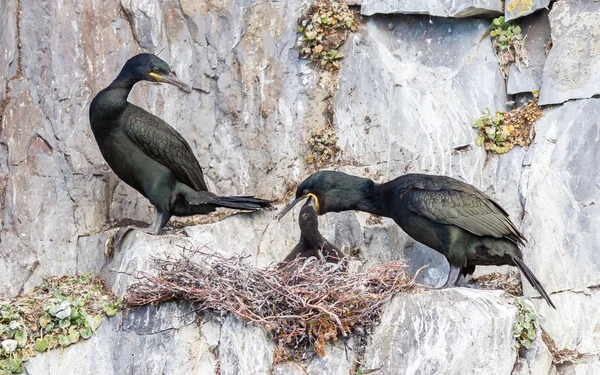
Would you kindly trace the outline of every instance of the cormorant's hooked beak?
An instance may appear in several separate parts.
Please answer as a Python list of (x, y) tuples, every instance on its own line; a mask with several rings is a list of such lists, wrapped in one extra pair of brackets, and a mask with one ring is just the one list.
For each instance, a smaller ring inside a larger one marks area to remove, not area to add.
[(157, 82), (162, 83), (166, 83), (171, 84), (176, 86), (188, 94), (192, 91), (191, 87), (177, 78), (175, 72), (170, 72), (169, 74), (157, 73), (152, 72), (148, 74), (153, 77)]
[(314, 202), (314, 204), (317, 214), (319, 214), (319, 203), (318, 199), (316, 195), (311, 193), (308, 193), (291, 201), (283, 210), (279, 215), (278, 213), (277, 219), (279, 220), (285, 216), (288, 212), (292, 210), (295, 205), (307, 198), (312, 198)]

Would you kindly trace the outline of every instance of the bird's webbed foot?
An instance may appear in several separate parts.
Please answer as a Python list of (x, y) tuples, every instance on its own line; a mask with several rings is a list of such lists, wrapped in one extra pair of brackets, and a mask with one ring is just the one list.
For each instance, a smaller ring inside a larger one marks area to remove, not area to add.
[(105, 245), (105, 257), (110, 258), (118, 251), (120, 251), (122, 243), (129, 232), (133, 230), (141, 230), (149, 234), (155, 235), (159, 234), (160, 230), (164, 227), (171, 216), (168, 212), (164, 213), (155, 208), (152, 222), (149, 226), (145, 228), (134, 226), (129, 226), (118, 228), (116, 232), (106, 240)]

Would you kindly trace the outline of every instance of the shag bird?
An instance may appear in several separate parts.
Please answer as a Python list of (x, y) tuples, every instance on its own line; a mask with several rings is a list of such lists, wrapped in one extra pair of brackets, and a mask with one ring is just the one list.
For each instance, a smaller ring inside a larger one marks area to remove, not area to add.
[(283, 262), (292, 262), (296, 257), (307, 258), (313, 256), (318, 259), (325, 258), (326, 262), (333, 263), (337, 263), (344, 259), (344, 255), (339, 249), (324, 238), (319, 231), (318, 226), (318, 213), (315, 205), (316, 201), (311, 195), (299, 213), (299, 225), (301, 232), (301, 237), (299, 242), (294, 248), (291, 253), (287, 255)]
[(542, 296), (550, 306), (555, 307), (550, 298), (536, 277), (523, 261), (519, 246), (524, 244), (525, 239), (510, 219), (506, 211), (497, 203), (474, 186), (446, 176), (418, 174), (408, 174), (379, 185), (372, 180), (334, 171), (320, 171), (311, 175), (298, 186), (295, 199), (280, 213), (279, 218), (283, 217), (295, 204), (308, 197), (314, 197), (318, 214), (351, 210), (357, 210), (391, 218), (412, 238), (441, 253), (447, 258), (450, 265), (450, 271), (445, 287), (456, 285), (462, 275), (471, 275), (475, 270), (475, 265), (509, 265), (518, 267), (530, 283)]
[[(128, 60), (115, 80), (107, 87), (98, 93), (92, 101), (89, 113), (91, 127), (103, 157), (118, 177), (148, 199), (155, 207), (153, 220), (146, 232), (157, 234), (166, 224), (171, 216), (187, 216), (213, 212), (219, 207), (247, 210), (254, 210), (271, 205), (269, 201), (248, 196), (221, 197), (209, 192), (200, 166), (191, 148), (182, 135), (164, 121), (141, 108), (128, 102), (127, 98), (134, 85), (141, 80), (172, 84), (189, 93), (191, 88), (177, 78), (166, 62), (154, 55), (145, 53), (133, 57)], [(120, 228), (114, 237), (110, 239), (106, 246), (107, 256), (112, 255), (113, 248), (119, 246), (126, 233), (135, 227)]]

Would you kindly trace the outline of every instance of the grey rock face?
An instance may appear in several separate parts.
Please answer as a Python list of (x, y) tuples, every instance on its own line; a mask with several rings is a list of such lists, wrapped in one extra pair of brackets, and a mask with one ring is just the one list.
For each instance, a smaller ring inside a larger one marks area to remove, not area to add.
[(428, 0), (424, 1), (418, 0), (363, 0), (361, 3), (361, 14), (369, 16), (376, 14), (421, 14), (442, 17), (448, 17), (457, 18), (481, 16), (484, 15), (489, 16), (501, 14), (503, 9), (501, 0), (476, 0), (462, 1), (458, 2), (449, 0)]
[[(125, 218), (149, 221), (151, 210), (147, 200), (117, 179), (101, 157), (88, 124), (88, 106), (94, 95), (113, 80), (126, 60), (144, 47), (164, 58), (182, 79), (193, 84), (195, 91), (188, 96), (174, 88), (141, 83), (133, 90), (130, 100), (169, 122), (188, 139), (203, 168), (212, 190), (220, 194), (253, 194), (267, 198), (277, 197), (286, 189), (285, 182), (299, 179), (303, 174), (306, 138), (310, 128), (324, 125), (327, 92), (318, 86), (319, 74), (297, 59), (295, 44), (299, 2), (263, 3), (248, 8), (244, 3), (202, 4), (192, 1), (145, 2), (134, 0), (93, 5), (67, 2), (59, 8), (56, 2), (20, 1), (20, 41), (16, 34), (16, 2), (2, 2), (1, 22), (0, 103), (10, 86), (0, 139), (0, 169), (2, 212), (0, 271), (0, 293), (11, 296), (17, 294), (28, 279), (27, 287), (38, 283), (44, 274), (73, 273), (80, 261), (76, 252), (77, 239), (99, 231), (109, 222)], [(19, 58), (22, 62), (23, 76), (7, 81), (14, 76)]]
[[(345, 53), (347, 57), (342, 62), (342, 74), (335, 100), (334, 124), (339, 138), (338, 143), (346, 157), (377, 169), (383, 182), (408, 172), (433, 173), (449, 175), (471, 183), (479, 179), (486, 152), (473, 144), (475, 133), (470, 124), (486, 108), (505, 109), (506, 96), (503, 79), (498, 69), (490, 39), (486, 37), (488, 22), (474, 19), (462, 20), (416, 18), (405, 16), (397, 16), (391, 19), (380, 17), (368, 19), (363, 29), (348, 40)], [(465, 145), (460, 151), (453, 149)]]
[[(121, 296), (133, 279), (126, 274), (151, 270), (151, 257), (178, 256), (183, 250), (207, 247), (226, 256), (245, 251), (255, 266), (264, 267), (283, 258), (298, 241), (297, 209), (281, 221), (273, 220), (275, 212), (235, 215), (217, 223), (190, 227), (158, 236), (134, 232), (114, 259), (106, 260), (101, 252), (108, 233), (102, 229), (111, 221), (126, 218), (148, 220), (151, 212), (147, 201), (115, 177), (102, 159), (89, 128), (87, 113), (92, 96), (114, 79), (124, 62), (137, 52), (152, 51), (167, 60), (180, 77), (195, 88), (188, 96), (171, 87), (142, 83), (133, 90), (130, 100), (166, 120), (188, 139), (205, 172), (211, 190), (221, 194), (250, 194), (277, 199), (291, 185), (312, 172), (305, 166), (309, 129), (329, 124), (329, 75), (298, 59), (295, 44), (300, 1), (254, 2), (231, 0), (223, 2), (123, 0), (119, 2), (8, 0), (0, 2), (0, 296), (10, 297), (37, 284), (43, 275), (93, 271), (106, 277), (108, 284)], [(533, 146), (500, 156), (487, 154), (473, 144), (475, 133), (470, 124), (486, 109), (506, 111), (508, 98), (488, 34), (489, 20), (431, 18), (423, 16), (379, 15), (364, 19), (345, 45), (339, 84), (331, 103), (332, 121), (341, 149), (342, 170), (382, 182), (409, 172), (446, 174), (476, 185), (499, 202), (530, 241), (524, 251), (525, 261), (551, 294), (559, 310), (552, 310), (539, 298), (534, 298), (540, 324), (559, 349), (571, 350), (579, 357), (571, 363), (550, 366), (551, 374), (598, 373), (599, 247), (599, 99), (578, 100), (544, 110)], [(260, 330), (230, 317), (202, 317), (196, 326), (188, 305), (172, 303), (105, 321), (95, 336), (79, 345), (35, 357), (26, 364), (29, 374), (125, 374), (129, 373), (200, 374), (220, 373), (347, 374), (356, 364), (356, 354), (341, 342), (325, 347), (328, 356), (272, 366), (274, 346)], [(397, 296), (386, 308), (382, 322), (366, 349), (364, 370), (385, 366), (383, 373), (511, 373), (516, 360), (511, 334), (515, 311), (501, 292), (458, 289)], [(554, 46), (539, 77), (546, 29), (543, 11), (523, 20), (532, 67), (509, 75), (509, 93), (540, 89), (542, 105), (598, 94), (598, 1), (558, 1), (549, 14)], [(436, 252), (416, 243), (391, 221), (366, 226), (366, 216), (350, 212), (321, 216), (320, 231), (352, 258), (353, 269), (362, 271), (379, 262), (404, 259), (411, 274), (425, 264), (416, 282), (436, 286), (446, 281), (448, 263)], [(364, 2), (362, 14), (408, 12), (454, 17), (501, 13), (501, 1), (385, 2)], [(549, 354), (539, 342), (519, 361), (525, 373), (545, 373)], [(515, 14), (543, 2), (506, 1)], [(526, 296), (537, 296), (527, 282), (523, 282)]]
[[(532, 162), (528, 174), (525, 203), (525, 215), (523, 221), (523, 232), (529, 240), (528, 245), (524, 252), (524, 259), (540, 280), (544, 280), (544, 286), (548, 292), (569, 290), (600, 284), (600, 253), (592, 250), (600, 240), (600, 233), (592, 228), (600, 228), (600, 207), (597, 202), (600, 195), (600, 175), (595, 171), (591, 171), (589, 167), (596, 164), (600, 154), (600, 143), (597, 138), (600, 133), (600, 99), (589, 99), (572, 102), (545, 111), (543, 116), (536, 124), (536, 135), (533, 145), (529, 151)], [(525, 291), (530, 291), (529, 286), (525, 283)]]
[[(439, 373), (452, 374), (479, 373), (510, 374), (514, 363), (507, 358), (515, 358), (512, 334), (512, 327), (516, 313), (516, 308), (498, 298), (500, 292), (477, 291), (462, 288), (410, 295), (402, 295), (395, 297), (385, 310), (381, 323), (375, 331), (365, 354), (365, 368), (369, 369), (382, 367), (381, 371), (386, 374), (401, 373)], [(468, 321), (468, 326), (464, 325)]]
[(549, 14), (550, 20), (552, 41), (553, 45), (545, 63), (543, 77), (543, 82), (540, 92), (540, 105), (561, 103), (570, 99), (583, 98), (589, 98), (600, 93), (600, 87), (597, 83), (600, 79), (600, 3), (595, 1), (573, 1), (559, 0), (553, 6)]
[[(35, 357), (26, 363), (26, 373), (31, 375), (44, 374), (104, 374), (109, 375), (138, 373), (153, 374), (173, 374), (214, 373), (215, 359), (206, 360), (205, 356), (209, 353), (209, 342), (206, 325), (201, 328), (194, 324), (195, 315), (187, 305), (166, 304), (156, 308), (140, 309), (124, 318), (119, 316), (103, 322), (98, 330), (90, 339), (65, 349), (52, 351)], [(180, 321), (178, 316), (186, 315)]]
[(543, 8), (547, 8), (550, 4), (550, 0), (506, 0), (504, 10), (505, 8), (505, 20), (508, 21), (521, 17), (523, 17)]
[(521, 23), (522, 32), (525, 37), (525, 45), (528, 56), (529, 66), (523, 66), (519, 69), (514, 63), (511, 65), (507, 82), (507, 93), (511, 95), (526, 92), (532, 92), (540, 89), (541, 85), (544, 66), (546, 59), (546, 48), (550, 38), (550, 26), (548, 18), (548, 11), (543, 10), (529, 17), (523, 19)]

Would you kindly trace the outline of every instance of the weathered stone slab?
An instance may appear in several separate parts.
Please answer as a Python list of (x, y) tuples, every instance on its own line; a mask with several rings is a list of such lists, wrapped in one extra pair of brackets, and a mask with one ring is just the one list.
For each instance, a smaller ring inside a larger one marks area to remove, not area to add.
[(477, 373), (498, 374), (510, 374), (514, 363), (506, 358), (515, 358), (516, 353), (513, 344), (512, 327), (516, 314), (516, 308), (500, 297), (502, 292), (481, 291), (464, 288), (446, 289), (446, 290), (396, 296), (386, 308), (379, 325), (375, 331), (365, 353), (365, 369), (380, 368), (383, 374), (441, 373), (450, 374), (468, 374), (477, 368)]
[(598, 83), (600, 79), (600, 2), (594, 1), (573, 1), (559, 0), (554, 3), (549, 15), (551, 28), (552, 48), (547, 58), (543, 72), (543, 81), (540, 91), (540, 105), (555, 104), (564, 102), (571, 99), (588, 98), (600, 93), (600, 87)]
[[(524, 180), (525, 214), (522, 227), (525, 237), (529, 240), (524, 252), (525, 261), (549, 292), (570, 290), (600, 284), (600, 253), (598, 249), (600, 242), (600, 204), (600, 174), (588, 168), (595, 165), (600, 158), (600, 143), (598, 139), (600, 132), (600, 99), (589, 99), (571, 102), (545, 111), (543, 116), (536, 124), (536, 137), (529, 151), (530, 166), (528, 170), (528, 179)], [(524, 291), (528, 296), (532, 291), (528, 283), (524, 282)]]
[(361, 14), (368, 16), (376, 14), (420, 14), (433, 16), (459, 18), (481, 16), (493, 16), (503, 13), (502, 2), (498, 0), (471, 0), (458, 2), (450, 0), (363, 0), (361, 3)]
[(335, 96), (334, 123), (339, 144), (345, 157), (376, 169), (379, 173), (379, 181), (385, 181), (409, 172), (444, 174), (472, 183), (480, 177), (486, 151), (474, 145), (475, 132), (470, 124), (487, 108), (506, 109), (506, 96), (503, 78), (499, 71), (488, 33), (488, 21), (470, 19), (462, 20), (397, 16), (391, 19), (379, 17), (367, 20), (363, 29), (348, 40), (342, 67), (339, 89)]

